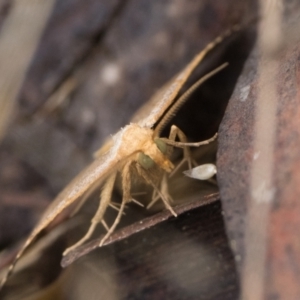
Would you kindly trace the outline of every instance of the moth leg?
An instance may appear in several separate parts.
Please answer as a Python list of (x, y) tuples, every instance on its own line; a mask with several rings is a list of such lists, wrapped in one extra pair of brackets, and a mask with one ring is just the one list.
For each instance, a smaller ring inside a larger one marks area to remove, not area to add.
[(110, 204), (112, 192), (116, 177), (117, 173), (118, 172), (116, 172), (111, 175), (110, 175), (105, 183), (101, 193), (100, 199), (100, 203), (98, 209), (96, 213), (91, 221), (91, 224), (86, 234), (76, 243), (72, 246), (66, 249), (63, 254), (64, 256), (81, 245), (87, 240), (90, 238), (94, 231), (97, 225), (97, 224), (101, 222), (104, 227), (109, 231), (109, 229), (107, 225), (103, 219), (104, 213), (105, 213), (108, 206)]
[(135, 203), (136, 204), (141, 207), (144, 207), (144, 204), (137, 200), (133, 198), (131, 198), (131, 202)]
[(125, 205), (131, 200), (130, 189), (131, 191), (131, 186), (130, 169), (131, 161), (126, 164), (125, 165), (122, 171), (122, 187), (123, 193), (122, 202), (117, 216), (113, 224), (109, 229), (105, 236), (102, 239), (99, 245), (100, 248), (113, 232), (120, 221), (125, 208)]
[[(170, 177), (174, 175), (179, 168), (186, 162), (188, 163), (189, 170), (190, 169), (192, 169), (193, 165), (197, 166), (197, 164), (192, 158), (190, 150), (188, 146), (183, 146), (183, 158), (181, 161), (172, 172), (170, 176)], [(169, 141), (175, 142), (176, 138), (177, 136), (182, 144), (187, 144), (187, 138), (185, 134), (175, 125), (172, 125), (171, 128), (169, 137)], [(168, 147), (168, 151), (167, 154), (169, 158), (172, 153), (174, 145), (171, 145)]]
[(107, 232), (109, 229), (109, 228), (107, 224), (103, 218), (101, 222), (101, 223), (106, 230)]
[(152, 194), (151, 201), (147, 206), (146, 208), (148, 209), (152, 207), (159, 199), (160, 197), (156, 190), (154, 189)]
[[(172, 197), (170, 195), (168, 190), (167, 175), (165, 172), (162, 178), (160, 191), (162, 192), (160, 193), (164, 195), (166, 200), (170, 203), (174, 202), (173, 201)], [(154, 189), (151, 202), (147, 205), (147, 209), (148, 209), (154, 205), (161, 197), (159, 193), (158, 193), (156, 189)]]
[(176, 217), (177, 215), (173, 209), (172, 208), (169, 202), (169, 197), (171, 197), (167, 194), (162, 193), (160, 190), (153, 181), (148, 175), (147, 173), (140, 164), (137, 163), (136, 166), (137, 170), (141, 177), (143, 177), (146, 182), (151, 185), (162, 200), (167, 209)]
[[(116, 211), (118, 211), (118, 213), (120, 209), (120, 205), (117, 203), (109, 203), (109, 207), (110, 207)], [(122, 215), (126, 215), (125, 211), (124, 213), (123, 211)]]
[[(192, 169), (192, 164), (196, 165), (197, 167), (197, 163), (191, 158), (190, 151), (189, 147), (198, 147), (202, 145), (206, 145), (210, 143), (216, 139), (218, 135), (217, 133), (211, 138), (203, 141), (191, 143), (187, 142), (186, 136), (184, 134), (179, 128), (174, 125), (171, 128), (170, 138), (160, 138), (160, 141), (161, 140), (170, 146), (181, 148), (183, 148), (184, 153), (184, 157), (183, 159), (175, 169), (176, 170), (173, 170), (172, 174), (186, 161), (188, 161), (189, 167), (189, 169)], [(169, 150), (171, 155), (173, 149), (172, 147), (170, 147), (167, 149)], [(176, 135), (177, 135), (180, 141), (180, 142), (175, 141)]]
[[(152, 198), (152, 201), (148, 204), (147, 208), (149, 209), (152, 206), (161, 198), (165, 202), (169, 203), (173, 201), (172, 197), (170, 195), (168, 189), (167, 176), (164, 172), (161, 183), (160, 192), (159, 194), (156, 188), (154, 191)], [(196, 162), (192, 159), (190, 151), (191, 150), (187, 147), (183, 147), (183, 152), (184, 157), (182, 160), (171, 173), (170, 177), (174, 175), (177, 170), (181, 167), (183, 163), (187, 162), (190, 170), (191, 168), (192, 170), (192, 164), (196, 164)], [(176, 138), (178, 137), (180, 141), (180, 142), (185, 143), (187, 142), (187, 138), (183, 132), (176, 126), (172, 124), (169, 136), (168, 141), (175, 142)], [(174, 146), (172, 144), (168, 146), (166, 157), (170, 157), (173, 151)], [(161, 197), (161, 195), (164, 195), (164, 198)]]

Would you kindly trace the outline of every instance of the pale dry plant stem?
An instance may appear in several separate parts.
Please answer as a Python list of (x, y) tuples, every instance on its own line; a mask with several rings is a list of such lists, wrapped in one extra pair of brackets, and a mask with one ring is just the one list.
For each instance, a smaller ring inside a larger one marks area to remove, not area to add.
[(55, 0), (42, 1), (38, 0), (17, 0), (12, 2), (12, 8), (0, 32), (0, 93), (0, 140), (2, 139), (12, 118), (17, 97), (24, 79), (26, 72), (31, 61), (39, 41), (45, 25), (52, 10)]
[(273, 174), (274, 170), (274, 151), (277, 125), (276, 120), (277, 106), (278, 96), (276, 88), (276, 77), (279, 69), (278, 56), (278, 52), (281, 41), (281, 12), (278, 5), (269, 11), (267, 0), (260, 0), (262, 18), (259, 27), (259, 46), (260, 52), (258, 88), (258, 94), (255, 115), (253, 152), (256, 158), (252, 163), (251, 174), (250, 199), (248, 209), (245, 238), (245, 256), (244, 267), (242, 275), (242, 300), (260, 300), (265, 299), (266, 253), (267, 249), (268, 221), (269, 212), (273, 202), (275, 191)]

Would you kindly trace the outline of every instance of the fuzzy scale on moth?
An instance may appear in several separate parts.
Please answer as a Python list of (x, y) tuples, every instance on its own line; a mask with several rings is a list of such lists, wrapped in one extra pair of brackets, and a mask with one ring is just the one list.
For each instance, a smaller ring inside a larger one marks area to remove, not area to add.
[(153, 130), (148, 128), (142, 127), (137, 124), (131, 123), (122, 129), (118, 135), (117, 139), (113, 138), (115, 144), (111, 150), (116, 160), (120, 161), (123, 157), (127, 157), (136, 154), (133, 158), (136, 161), (138, 161), (138, 153), (142, 152), (147, 155), (158, 165), (166, 171), (169, 172), (173, 169), (173, 165), (163, 154), (158, 148), (153, 138)]

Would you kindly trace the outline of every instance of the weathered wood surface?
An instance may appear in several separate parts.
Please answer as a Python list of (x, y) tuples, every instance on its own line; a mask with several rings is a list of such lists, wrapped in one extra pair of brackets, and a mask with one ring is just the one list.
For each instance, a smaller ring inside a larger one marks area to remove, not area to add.
[[(280, 50), (274, 54), (278, 65), (273, 71), (276, 77), (275, 86), (277, 101), (277, 109), (276, 120), (274, 153), (269, 153), (273, 158), (274, 162), (272, 175), (273, 179), (271, 203), (262, 226), (255, 219), (259, 213), (259, 204), (250, 214), (250, 200), (251, 170), (253, 163), (260, 155), (259, 151), (254, 151), (253, 147), (255, 134), (255, 110), (258, 100), (258, 94), (259, 76), (258, 67), (261, 62), (261, 57), (258, 47), (254, 49), (245, 66), (226, 111), (220, 127), (220, 133), (218, 153), (218, 179), (224, 211), (224, 218), (230, 243), (234, 252), (238, 270), (242, 277), (249, 279), (249, 266), (245, 267), (247, 253), (250, 247), (254, 247), (256, 242), (246, 238), (245, 231), (250, 229), (258, 235), (265, 229), (265, 236), (262, 241), (266, 249), (265, 262), (263, 269), (265, 275), (262, 280), (263, 290), (263, 299), (300, 299), (300, 283), (300, 241), (298, 231), (300, 224), (299, 189), (300, 180), (299, 171), (300, 158), (299, 153), (300, 142), (299, 133), (299, 111), (300, 107), (299, 88), (299, 51), (300, 47), (298, 34), (299, 26), (300, 7), (298, 1), (288, 1), (283, 8), (282, 43)], [(248, 257), (247, 264), (251, 264), (251, 258)], [(264, 82), (269, 82), (267, 77)], [(258, 250), (260, 245), (256, 245)], [(263, 188), (260, 192), (264, 192)]]

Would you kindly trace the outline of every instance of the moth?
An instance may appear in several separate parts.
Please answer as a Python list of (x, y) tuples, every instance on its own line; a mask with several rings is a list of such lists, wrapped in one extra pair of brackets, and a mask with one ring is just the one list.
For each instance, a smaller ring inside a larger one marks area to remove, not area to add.
[(234, 32), (239, 30), (240, 26), (236, 25), (210, 43), (168, 84), (152, 98), (139, 112), (137, 117), (133, 118), (132, 122), (117, 133), (96, 153), (94, 161), (67, 185), (65, 189), (59, 194), (46, 211), (39, 222), (20, 249), (1, 282), (0, 289), (2, 288), (17, 262), (37, 237), (55, 218), (76, 202), (84, 202), (100, 185), (102, 188), (99, 206), (92, 220), (91, 225), (87, 233), (78, 243), (66, 250), (64, 254), (84, 243), (90, 237), (98, 223), (102, 223), (107, 228), (104, 218), (105, 210), (110, 205), (111, 197), (117, 173), (121, 173), (123, 195), (117, 216), (99, 245), (100, 247), (118, 225), (126, 204), (132, 201), (131, 190), (131, 176), (133, 171), (154, 188), (153, 203), (160, 198), (166, 207), (176, 216), (170, 204), (170, 198), (167, 192), (166, 183), (159, 187), (151, 174), (153, 169), (163, 176), (162, 182), (166, 182), (165, 175), (171, 172), (175, 168), (169, 158), (173, 147), (184, 148), (184, 160), (188, 161), (191, 169), (191, 159), (187, 154), (190, 147), (196, 147), (209, 143), (216, 138), (216, 135), (210, 139), (196, 143), (188, 143), (184, 134), (178, 127), (172, 126), (169, 138), (160, 138), (163, 129), (189, 97), (200, 85), (226, 66), (226, 63), (207, 74), (199, 80), (178, 99), (179, 92), (197, 66), (211, 50)]

